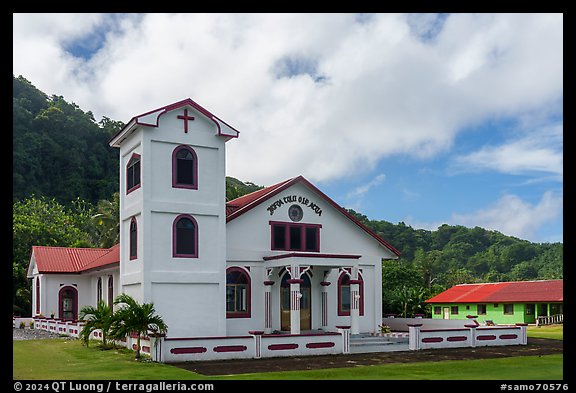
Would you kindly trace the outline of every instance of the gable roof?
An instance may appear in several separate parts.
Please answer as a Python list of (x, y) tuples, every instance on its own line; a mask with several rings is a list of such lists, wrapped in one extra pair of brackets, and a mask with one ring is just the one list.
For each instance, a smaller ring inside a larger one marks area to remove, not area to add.
[(107, 266), (119, 263), (119, 244), (108, 249), (98, 248), (72, 248), (66, 247), (32, 246), (32, 255), (35, 261), (37, 269), (40, 273), (81, 273), (93, 269)]
[(502, 282), (494, 283), (466, 284), (457, 285), (427, 300), (426, 303), (470, 303), (525, 302), (563, 302), (563, 280), (540, 280), (538, 281)]
[(388, 249), (397, 256), (400, 256), (400, 252), (370, 229), (363, 224), (347, 211), (335, 202), (302, 176), (298, 176), (257, 191), (251, 193), (230, 201), (226, 205), (226, 222), (229, 222), (281, 192), (289, 188), (298, 183), (302, 184), (318, 195), (356, 225), (377, 241), (381, 245)]
[(159, 117), (168, 112), (187, 106), (192, 107), (216, 125), (218, 131), (218, 135), (225, 137), (227, 141), (232, 138), (237, 138), (240, 132), (212, 113), (189, 98), (185, 99), (138, 115), (131, 118), (129, 122), (109, 140), (109, 145), (113, 147), (119, 147), (125, 138), (139, 126), (145, 126), (158, 127)]

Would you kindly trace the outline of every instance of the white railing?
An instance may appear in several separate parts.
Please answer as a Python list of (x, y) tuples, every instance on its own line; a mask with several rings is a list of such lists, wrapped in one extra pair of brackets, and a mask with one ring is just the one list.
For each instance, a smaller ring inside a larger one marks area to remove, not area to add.
[(537, 318), (536, 325), (538, 326), (554, 324), (558, 324), (563, 323), (563, 314), (555, 314), (557, 315), (545, 316), (540, 316)]

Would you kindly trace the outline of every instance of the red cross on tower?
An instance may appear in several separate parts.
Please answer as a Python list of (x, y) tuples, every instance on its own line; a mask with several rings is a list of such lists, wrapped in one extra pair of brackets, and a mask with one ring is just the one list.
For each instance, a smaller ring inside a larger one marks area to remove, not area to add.
[(184, 109), (184, 115), (178, 115), (177, 118), (180, 119), (184, 120), (184, 132), (187, 133), (188, 131), (188, 120), (194, 120), (194, 117), (192, 116), (189, 117), (188, 114), (188, 110), (186, 109)]

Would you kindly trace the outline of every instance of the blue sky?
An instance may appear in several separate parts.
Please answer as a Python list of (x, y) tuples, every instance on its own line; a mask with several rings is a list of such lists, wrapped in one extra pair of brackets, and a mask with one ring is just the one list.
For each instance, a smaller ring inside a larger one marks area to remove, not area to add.
[(478, 226), (537, 242), (563, 241), (563, 16), (559, 14), (13, 14), (13, 74), (24, 76), (45, 93), (59, 95), (93, 113), (98, 121), (103, 116), (127, 122), (132, 116), (189, 97), (241, 131), (240, 138), (227, 144), (227, 175), (266, 186), (299, 175), (305, 176), (338, 203), (376, 219), (432, 230), (442, 224)]

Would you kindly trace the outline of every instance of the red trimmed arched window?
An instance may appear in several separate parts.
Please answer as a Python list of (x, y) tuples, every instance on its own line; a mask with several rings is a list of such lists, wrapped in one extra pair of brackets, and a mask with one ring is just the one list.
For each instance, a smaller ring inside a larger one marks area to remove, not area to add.
[(103, 292), (102, 283), (102, 279), (100, 276), (97, 281), (97, 302), (103, 300)]
[(130, 220), (129, 241), (129, 259), (132, 260), (137, 258), (137, 222), (135, 217), (132, 217), (131, 222)]
[(126, 194), (127, 194), (139, 188), (141, 184), (141, 164), (140, 155), (136, 153), (133, 153), (126, 167)]
[(251, 318), (251, 281), (248, 270), (238, 267), (229, 267), (226, 272), (226, 314), (227, 318)]
[(172, 186), (175, 188), (198, 189), (198, 161), (196, 153), (190, 146), (184, 145), (180, 145), (174, 149), (172, 156)]
[(36, 294), (36, 315), (39, 315), (40, 313), (40, 277), (36, 277), (36, 288), (35, 286)]
[[(350, 278), (349, 274), (342, 273), (338, 280), (338, 316), (350, 316), (351, 299), (350, 282)], [(360, 308), (359, 312), (360, 316), (364, 316), (364, 285), (362, 277), (359, 272), (358, 276), (359, 284), (360, 304)]]
[(113, 285), (114, 287), (113, 281), (113, 277), (111, 274), (108, 278), (108, 294), (107, 292), (108, 298), (108, 305), (111, 309), (113, 307), (114, 293)]
[(59, 291), (58, 295), (59, 303), (59, 310), (58, 315), (60, 319), (69, 320), (76, 320), (78, 316), (78, 293), (77, 289), (72, 286), (63, 286)]
[(177, 216), (173, 224), (173, 257), (196, 258), (198, 257), (198, 226), (196, 220), (191, 216), (187, 214), (182, 214)]

